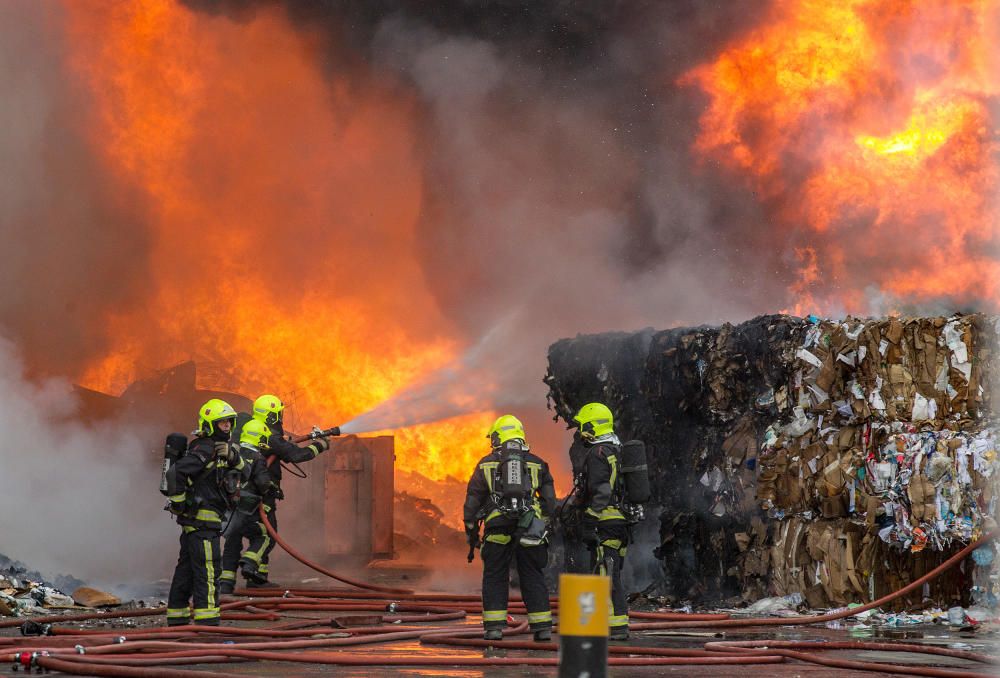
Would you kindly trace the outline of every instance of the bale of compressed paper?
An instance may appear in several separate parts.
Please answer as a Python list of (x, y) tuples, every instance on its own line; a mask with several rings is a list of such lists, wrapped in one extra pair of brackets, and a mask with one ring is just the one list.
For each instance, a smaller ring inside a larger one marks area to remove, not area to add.
[[(670, 597), (708, 603), (739, 596), (747, 600), (798, 589), (811, 603), (840, 605), (867, 599), (934, 566), (988, 525), (997, 460), (994, 431), (989, 427), (991, 389), (988, 379), (997, 333), (992, 321), (978, 314), (957, 317), (830, 321), (765, 315), (744, 324), (577, 337), (552, 344), (549, 354), (549, 400), (558, 417), (568, 421), (577, 407), (594, 399), (606, 402), (616, 414), (619, 436), (646, 440), (658, 519), (663, 573), (656, 590)], [(942, 601), (960, 595), (966, 583), (950, 575), (928, 590)]]
[(776, 514), (809, 513), (828, 518), (852, 517), (862, 520), (886, 542), (917, 553), (926, 547), (941, 551), (956, 540), (964, 544), (982, 531), (993, 497), (993, 479), (1000, 466), (996, 450), (996, 434), (989, 424), (991, 389), (987, 381), (995, 349), (995, 328), (982, 316), (971, 316), (816, 323), (808, 329), (792, 363), (790, 411), (768, 428), (763, 441), (757, 495), (762, 507)]
[[(656, 508), (646, 520), (659, 522), (659, 542), (636, 547), (651, 550), (658, 547), (664, 569), (658, 592), (696, 601), (714, 601), (741, 595), (755, 586), (740, 575), (746, 560), (756, 572), (756, 589), (765, 590), (767, 569), (758, 548), (768, 532), (761, 521), (750, 523), (759, 511), (752, 500), (759, 432), (777, 416), (776, 401), (785, 396), (777, 390), (788, 380), (787, 368), (805, 321), (785, 316), (764, 316), (738, 326), (708, 327), (585, 336), (559, 341), (549, 348), (549, 405), (568, 423), (578, 407), (594, 399), (607, 403), (616, 414), (616, 430), (622, 439), (637, 438), (645, 440)], [(735, 538), (738, 533), (749, 536), (741, 550)]]

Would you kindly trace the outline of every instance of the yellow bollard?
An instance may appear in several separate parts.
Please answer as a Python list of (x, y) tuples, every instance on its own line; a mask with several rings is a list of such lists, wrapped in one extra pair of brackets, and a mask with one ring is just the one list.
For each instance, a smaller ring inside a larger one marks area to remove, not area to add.
[(607, 677), (608, 653), (610, 582), (608, 576), (568, 574), (561, 574), (559, 580), (559, 612), (558, 616), (560, 644), (559, 659), (559, 678), (603, 678)]

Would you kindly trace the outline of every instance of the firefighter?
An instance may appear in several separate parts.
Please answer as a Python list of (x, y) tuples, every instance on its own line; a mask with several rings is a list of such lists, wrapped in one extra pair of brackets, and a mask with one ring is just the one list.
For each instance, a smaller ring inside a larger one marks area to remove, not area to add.
[[(311, 441), (308, 446), (300, 447), (285, 438), (283, 426), (283, 411), (285, 407), (277, 396), (267, 394), (259, 397), (253, 403), (252, 418), (264, 424), (270, 432), (267, 442), (269, 453), (276, 458), (268, 468), (271, 481), (271, 488), (264, 498), (265, 510), (272, 528), (277, 532), (278, 528), (276, 509), (276, 503), (285, 497), (281, 487), (282, 472), (281, 463), (299, 463), (313, 459), (330, 448), (329, 441), (322, 437)], [(268, 585), (269, 567), (269, 555), (275, 544), (270, 538), (257, 567), (256, 576), (248, 581), (248, 587), (264, 587)]]
[[(258, 509), (264, 496), (269, 492), (271, 483), (265, 456), (268, 450), (268, 439), (271, 433), (267, 426), (255, 419), (250, 419), (241, 428), (239, 452), (243, 462), (239, 503), (233, 512), (226, 532), (218, 590), (220, 594), (231, 594), (235, 587), (237, 565), (241, 570), (250, 587), (258, 580), (258, 569), (264, 554), (269, 550), (272, 542), (264, 524), (259, 518)], [(245, 538), (249, 543), (247, 549), (241, 553)]]
[(573, 477), (573, 489), (560, 508), (557, 513), (563, 539), (564, 570), (569, 573), (580, 574), (588, 574), (592, 572), (591, 555), (587, 545), (582, 542), (581, 524), (584, 508), (585, 480), (584, 465), (588, 450), (578, 429), (574, 434), (569, 453)]
[(622, 569), (628, 543), (628, 531), (627, 520), (621, 509), (623, 491), (619, 461), (621, 444), (613, 429), (613, 417), (609, 408), (601, 403), (589, 403), (581, 408), (574, 418), (583, 442), (582, 475), (580, 479), (581, 537), (591, 552), (591, 571), (610, 577), (612, 610), (609, 618), (610, 640), (626, 640), (630, 637), (627, 599), (622, 580)]
[(219, 399), (211, 399), (199, 409), (198, 428), (185, 453), (173, 467), (179, 493), (171, 496), (168, 507), (182, 527), (179, 555), (168, 597), (167, 621), (170, 626), (189, 624), (192, 615), (188, 601), (193, 597), (193, 619), (195, 624), (218, 625), (221, 618), (217, 595), (217, 581), (221, 554), (219, 547), (223, 516), (229, 507), (230, 497), (236, 493), (238, 486), (233, 480), (241, 470), (240, 457), (230, 445), (230, 437), (237, 414), (229, 404)]
[(553, 480), (546, 462), (529, 452), (522, 423), (510, 414), (497, 419), (487, 434), (493, 450), (479, 461), (469, 480), (464, 508), (464, 521), (470, 545), (473, 549), (479, 545), (479, 521), (485, 519), (481, 555), (483, 563), (482, 603), (483, 611), (484, 639), (499, 640), (506, 624), (511, 562), (516, 563), (522, 594), (528, 613), (528, 620), (536, 641), (551, 640), (552, 619), (544, 573), (548, 557), (546, 520), (552, 513), (555, 503)]

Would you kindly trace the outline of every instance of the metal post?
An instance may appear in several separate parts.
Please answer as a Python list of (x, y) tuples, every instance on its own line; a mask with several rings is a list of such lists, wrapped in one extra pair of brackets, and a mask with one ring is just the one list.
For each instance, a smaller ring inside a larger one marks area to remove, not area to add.
[(610, 581), (608, 576), (568, 574), (561, 574), (559, 581), (559, 678), (607, 678), (608, 652)]

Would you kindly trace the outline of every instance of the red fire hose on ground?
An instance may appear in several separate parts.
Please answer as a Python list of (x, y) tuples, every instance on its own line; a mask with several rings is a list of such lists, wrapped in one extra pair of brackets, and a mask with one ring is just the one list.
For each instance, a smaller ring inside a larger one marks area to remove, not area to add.
[[(421, 593), (357, 581), (327, 569), (300, 554), (277, 534), (262, 507), (259, 515), (271, 538), (297, 561), (326, 576), (361, 590), (240, 591), (252, 597), (223, 604), (224, 619), (247, 621), (277, 621), (285, 611), (379, 613), (360, 617), (362, 624), (341, 623), (338, 618), (301, 620), (272, 627), (215, 627), (201, 626), (85, 630), (51, 627), (49, 636), (26, 639), (3, 639), (7, 656), (17, 665), (85, 675), (155, 678), (200, 678), (204, 672), (173, 668), (179, 664), (193, 665), (253, 661), (270, 661), (342, 666), (435, 666), (446, 667), (557, 666), (555, 656), (498, 657), (437, 655), (427, 652), (407, 654), (374, 654), (346, 652), (339, 648), (419, 639), (421, 645), (466, 648), (494, 647), (550, 653), (558, 645), (508, 639), (527, 632), (526, 622), (508, 630), (503, 641), (484, 641), (477, 626), (401, 626), (464, 620), (468, 613), (482, 613), (479, 596)], [(740, 665), (773, 664), (791, 659), (830, 667), (951, 678), (987, 675), (977, 672), (843, 659), (825, 656), (817, 651), (839, 649), (858, 651), (885, 650), (941, 656), (982, 664), (995, 661), (981, 654), (914, 645), (887, 643), (818, 643), (806, 641), (707, 642), (701, 649), (612, 646), (610, 666)], [(633, 630), (702, 627), (722, 628), (821, 623), (857, 614), (902, 596), (962, 561), (970, 552), (996, 535), (991, 534), (965, 548), (936, 569), (897, 592), (859, 608), (822, 615), (795, 618), (733, 619), (716, 614), (638, 613), (634, 617), (653, 621), (633, 624)], [(48, 624), (111, 618), (110, 613), (36, 619), (35, 623)], [(124, 618), (162, 614), (163, 608), (116, 614)], [(511, 600), (510, 613), (524, 613), (523, 602)], [(0, 623), (0, 627), (19, 625), (18, 621)]]
[[(46, 637), (2, 639), (3, 655), (20, 665), (83, 675), (180, 678), (205, 676), (205, 672), (182, 669), (175, 666), (243, 662), (289, 662), (336, 666), (428, 666), (445, 667), (556, 666), (558, 658), (545, 656), (501, 657), (438, 655), (429, 650), (434, 647), (473, 648), (493, 647), (551, 653), (558, 645), (515, 639), (528, 631), (525, 622), (508, 630), (503, 641), (483, 641), (478, 626), (462, 623), (468, 613), (482, 612), (478, 596), (412, 592), (357, 582), (316, 565), (290, 548), (268, 525), (276, 542), (304, 564), (328, 576), (365, 590), (259, 590), (240, 592), (248, 597), (223, 604), (225, 617), (248, 621), (277, 620), (290, 610), (354, 615), (301, 619), (268, 627), (196, 626), (82, 630), (53, 625)], [(611, 666), (745, 665), (772, 664), (794, 660), (827, 667), (948, 678), (990, 675), (977, 671), (848, 659), (826, 655), (829, 650), (900, 652), (957, 659), (979, 665), (996, 663), (996, 659), (982, 654), (914, 644), (875, 642), (838, 642), (751, 640), (706, 642), (701, 648), (687, 649), (617, 645), (610, 647)], [(725, 628), (815, 624), (851, 616), (894, 600), (960, 563), (973, 550), (997, 536), (993, 533), (961, 550), (936, 569), (897, 592), (861, 607), (826, 614), (791, 618), (730, 618), (726, 615), (688, 615), (681, 613), (641, 613), (634, 616), (651, 621), (633, 624), (633, 630), (672, 628)], [(418, 640), (428, 652), (380, 654), (348, 652), (344, 648)], [(44, 623), (69, 623), (101, 618), (146, 616), (164, 613), (161, 608), (117, 614), (91, 614), (43, 618)]]
[[(263, 505), (261, 505), (258, 510), (262, 522), (271, 538), (279, 545), (292, 557), (308, 567), (335, 580), (345, 583), (358, 588), (380, 593), (401, 594), (413, 594), (412, 590), (389, 587), (385, 587), (358, 581), (336, 573), (306, 558), (281, 538), (270, 523)], [(273, 455), (270, 459), (274, 459)]]

